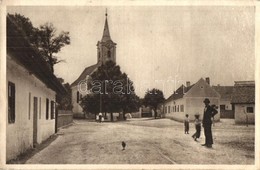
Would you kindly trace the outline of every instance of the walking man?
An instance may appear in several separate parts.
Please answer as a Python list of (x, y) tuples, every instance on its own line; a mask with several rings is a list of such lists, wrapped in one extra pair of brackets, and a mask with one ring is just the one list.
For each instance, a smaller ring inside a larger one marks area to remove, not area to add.
[(205, 105), (203, 119), (202, 123), (203, 123), (205, 139), (205, 144), (204, 144), (201, 146), (205, 146), (209, 148), (212, 148), (213, 141), (212, 134), (212, 129), (211, 131), (212, 123), (212, 119), (218, 112), (218, 111), (209, 105), (210, 101), (208, 98), (204, 98), (206, 99), (203, 101)]

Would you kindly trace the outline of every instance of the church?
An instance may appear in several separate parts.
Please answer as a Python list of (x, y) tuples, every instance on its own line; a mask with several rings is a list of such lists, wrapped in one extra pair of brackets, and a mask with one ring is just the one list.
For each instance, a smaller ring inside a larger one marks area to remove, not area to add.
[(110, 35), (108, 23), (107, 14), (106, 12), (105, 17), (105, 22), (102, 39), (100, 39), (102, 40), (97, 42), (97, 64), (95, 64), (85, 68), (78, 78), (71, 84), (72, 95), (72, 99), (73, 111), (75, 115), (80, 116), (84, 116), (83, 110), (81, 106), (80, 107), (81, 98), (87, 93), (82, 94), (80, 90), (81, 86), (81, 82), (87, 82), (88, 78), (94, 73), (101, 64), (105, 64), (105, 62), (110, 61), (112, 61), (116, 63), (116, 43), (113, 42)]

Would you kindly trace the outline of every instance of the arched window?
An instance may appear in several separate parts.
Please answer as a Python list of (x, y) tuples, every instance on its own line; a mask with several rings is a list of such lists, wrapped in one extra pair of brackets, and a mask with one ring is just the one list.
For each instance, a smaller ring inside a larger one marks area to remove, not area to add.
[(111, 52), (110, 49), (107, 53), (108, 58), (112, 57), (111, 56)]

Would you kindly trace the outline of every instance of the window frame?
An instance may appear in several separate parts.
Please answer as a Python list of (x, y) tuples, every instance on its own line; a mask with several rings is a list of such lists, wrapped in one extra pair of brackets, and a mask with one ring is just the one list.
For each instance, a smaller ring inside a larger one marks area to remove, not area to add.
[(46, 98), (46, 120), (50, 119), (49, 118), (49, 100), (50, 99)]
[(8, 123), (11, 124), (15, 123), (15, 116), (16, 118), (15, 109), (15, 105), (16, 107), (15, 103), (16, 99), (15, 101), (16, 96), (15, 94), (16, 92), (15, 83), (8, 81)]

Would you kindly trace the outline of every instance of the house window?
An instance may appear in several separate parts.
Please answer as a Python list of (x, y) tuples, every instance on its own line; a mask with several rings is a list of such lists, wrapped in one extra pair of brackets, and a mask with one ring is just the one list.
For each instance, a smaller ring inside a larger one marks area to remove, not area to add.
[(165, 106), (165, 113), (167, 113), (167, 106)]
[(170, 114), (170, 106), (168, 106), (168, 111)]
[(177, 109), (175, 105), (175, 112), (177, 112)]
[(28, 112), (28, 118), (30, 121), (31, 108), (31, 93), (29, 91), (29, 99), (28, 103), (29, 101)]
[(49, 99), (47, 97), (46, 102), (46, 120), (50, 119), (49, 118)]
[(254, 113), (254, 108), (252, 107), (247, 107), (246, 110), (247, 108), (247, 113)]
[(77, 103), (79, 103), (79, 97), (80, 99), (79, 91), (77, 91)]
[(184, 112), (184, 105), (181, 105), (180, 108), (180, 112)]
[(179, 112), (179, 104), (177, 107), (177, 112)]
[(15, 84), (11, 82), (8, 82), (8, 123), (14, 123), (15, 121)]
[(174, 107), (173, 105), (172, 109), (174, 113), (175, 112)]
[(54, 101), (51, 101), (51, 119), (54, 119), (55, 109), (55, 105)]

